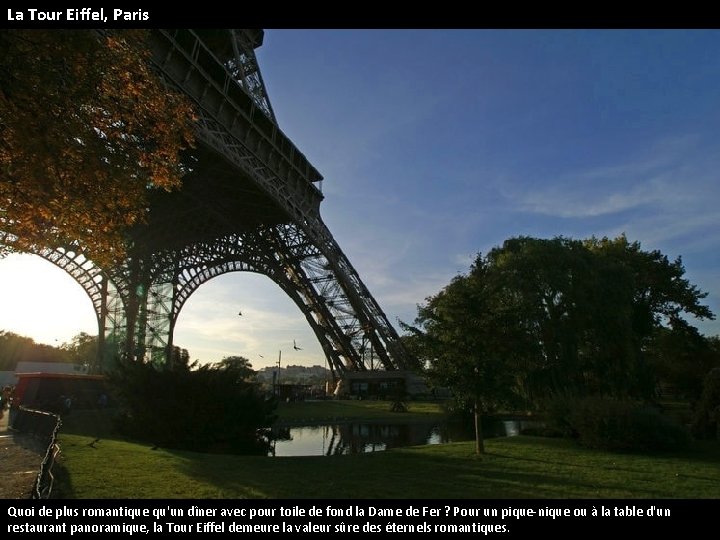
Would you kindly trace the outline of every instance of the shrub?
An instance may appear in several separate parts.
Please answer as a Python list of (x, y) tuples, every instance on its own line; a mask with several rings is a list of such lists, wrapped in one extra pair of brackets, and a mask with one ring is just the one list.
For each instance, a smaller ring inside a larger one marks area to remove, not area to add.
[(238, 378), (227, 370), (204, 366), (194, 370), (159, 370), (148, 364), (130, 363), (119, 367), (113, 378), (122, 403), (119, 430), (125, 435), (160, 446), (204, 452), (245, 454), (252, 453), (266, 454), (269, 447), (269, 428), (274, 419), (275, 402), (264, 398), (254, 385)]
[(697, 406), (695, 413), (692, 427), (693, 433), (696, 437), (703, 439), (720, 439), (720, 368), (714, 368), (709, 372), (704, 381), (702, 396)]
[(557, 397), (546, 403), (546, 428), (553, 434), (568, 438), (577, 438), (578, 434), (571, 422), (571, 414), (573, 410), (575, 399), (567, 397)]
[(577, 438), (581, 445), (591, 448), (610, 450), (677, 450), (687, 447), (690, 441), (689, 433), (680, 425), (670, 418), (662, 415), (656, 408), (629, 400), (622, 400), (599, 397), (587, 397), (563, 400), (548, 409), (553, 411), (550, 415), (557, 427), (567, 435)]

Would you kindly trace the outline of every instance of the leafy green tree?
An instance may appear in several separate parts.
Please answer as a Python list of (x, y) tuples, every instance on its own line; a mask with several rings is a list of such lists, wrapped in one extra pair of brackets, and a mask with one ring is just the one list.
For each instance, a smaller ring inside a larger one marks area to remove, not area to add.
[[(578, 387), (587, 386), (588, 365), (590, 361), (585, 343), (600, 303), (611, 302), (612, 295), (600, 294), (599, 289), (612, 289), (598, 279), (598, 273), (587, 253), (579, 243), (561, 238), (549, 240), (520, 237), (506, 240), (502, 247), (495, 248), (488, 253), (485, 261), (497, 285), (498, 304), (509, 298), (515, 307), (515, 328), (529, 344), (522, 353), (524, 373), (524, 379), (521, 383), (523, 395), (530, 401), (536, 401), (550, 389), (560, 394), (574, 393)], [(586, 287), (592, 282), (593, 288)]]
[(187, 370), (193, 367), (190, 362), (190, 355), (188, 350), (181, 348), (177, 346), (173, 346), (171, 354), (170, 361), (166, 366), (167, 368), (175, 370)]
[(584, 241), (584, 245), (600, 259), (604, 258), (621, 267), (630, 277), (633, 328), (634, 332), (643, 337), (651, 334), (653, 330), (663, 326), (674, 328), (688, 324), (684, 317), (689, 314), (701, 319), (713, 319), (714, 315), (708, 307), (699, 302), (708, 296), (684, 277), (685, 271), (681, 256), (672, 261), (658, 250), (642, 251), (640, 242), (630, 242), (622, 235), (614, 239), (604, 238), (600, 239), (594, 238)]
[(18, 361), (26, 357), (28, 351), (35, 347), (35, 342), (30, 338), (22, 336), (8, 331), (0, 330), (0, 370), (5, 371), (14, 371)]
[(647, 252), (642, 250), (639, 243), (630, 243), (622, 236), (612, 240), (606, 238), (581, 241), (564, 238), (546, 240), (522, 237), (511, 239), (488, 254), (489, 265), (504, 288), (522, 306), (523, 326), (537, 348), (535, 358), (528, 358), (527, 389), (531, 396), (600, 394), (621, 397), (652, 397), (655, 380), (646, 353), (648, 344), (662, 327), (679, 328), (689, 326), (683, 316), (690, 315), (700, 318), (712, 318), (713, 314), (701, 301), (706, 295), (685, 279), (681, 260), (670, 261), (658, 251)]
[(489, 252), (486, 257), (479, 256), (467, 275), (456, 277), (446, 288), (419, 307), (416, 325), (407, 341), (426, 363), (430, 375), (437, 381), (442, 381), (458, 395), (474, 399), (476, 411), (486, 411), (494, 406), (516, 402), (541, 406), (546, 399), (591, 395), (651, 398), (655, 388), (655, 375), (648, 351), (654, 338), (666, 328), (676, 332), (692, 328), (684, 317), (712, 318), (713, 314), (701, 301), (706, 295), (684, 278), (684, 269), (679, 258), (672, 262), (658, 251), (647, 252), (622, 236), (615, 239), (579, 241), (560, 237), (549, 240), (524, 237), (511, 238)]
[(692, 428), (694, 435), (699, 438), (720, 440), (720, 368), (714, 368), (705, 377), (701, 399), (696, 410)]
[(191, 145), (193, 113), (188, 99), (168, 89), (149, 66), (145, 31), (35, 30), (0, 30), (0, 220), (0, 232), (10, 233), (19, 239), (3, 247), (21, 250), (36, 246), (79, 246), (98, 263), (106, 263), (121, 257), (126, 250), (125, 235), (129, 227), (145, 219), (148, 193), (157, 190), (169, 190), (179, 187), (183, 169), (180, 158), (181, 151)]
[(121, 364), (111, 378), (121, 408), (120, 429), (124, 434), (159, 446), (205, 452), (249, 454), (267, 454), (269, 447), (269, 429), (274, 419), (275, 402), (262, 395), (257, 386), (237, 377), (235, 371), (214, 365), (203, 365), (193, 369), (156, 369), (153, 365), (139, 362), (127, 362)]
[(652, 367), (657, 381), (663, 392), (680, 399), (686, 400), (692, 404), (697, 403), (701, 397), (704, 379), (713, 368), (720, 368), (720, 338), (703, 336), (693, 327), (683, 325), (675, 328), (661, 328), (655, 333), (646, 350), (648, 360)]
[(84, 332), (82, 332), (73, 337), (71, 343), (65, 343), (60, 348), (67, 353), (68, 361), (77, 365), (88, 367), (94, 365), (97, 359), (98, 340), (97, 336), (92, 336)]
[(72, 362), (65, 351), (49, 345), (35, 343), (32, 338), (21, 336), (12, 332), (0, 330), (0, 370), (7, 371), (15, 371), (18, 362)]
[(468, 275), (454, 277), (450, 284), (419, 308), (415, 327), (405, 326), (413, 338), (406, 340), (415, 354), (424, 361), (429, 376), (435, 385), (451, 388), (459, 399), (472, 404), (475, 421), (476, 449), (478, 454), (485, 452), (481, 426), (482, 415), (515, 402), (516, 379), (525, 336), (517, 332), (519, 326), (514, 303), (511, 298), (506, 298), (491, 274), (488, 261), (478, 256)]
[(251, 363), (247, 358), (240, 356), (229, 356), (223, 358), (220, 362), (214, 363), (211, 367), (228, 375), (234, 378), (238, 381), (244, 381), (248, 382), (254, 380), (256, 373), (253, 369)]
[[(588, 248), (600, 265), (612, 269), (610, 284), (617, 283), (614, 288), (621, 294), (609, 315), (622, 322), (622, 327), (611, 327), (611, 332), (602, 339), (604, 343), (617, 343), (615, 332), (624, 331), (623, 348), (616, 351), (606, 347), (599, 352), (612, 353), (617, 361), (611, 380), (622, 389), (621, 382), (642, 381), (642, 386), (636, 385), (634, 393), (646, 397), (655, 391), (658, 377), (657, 366), (653, 364), (651, 351), (653, 343), (669, 332), (687, 348), (703, 348), (702, 341), (697, 329), (688, 322), (687, 317), (691, 316), (700, 319), (715, 319), (709, 307), (700, 302), (708, 295), (686, 279), (681, 256), (672, 261), (658, 250), (643, 251), (639, 242), (630, 242), (622, 235), (614, 239), (594, 238), (584, 241), (584, 245)], [(676, 360), (689, 362), (681, 369), (693, 371), (698, 358), (680, 357)], [(703, 374), (699, 375), (695, 392), (699, 390)], [(606, 355), (600, 359), (609, 363), (613, 360)], [(632, 394), (633, 388), (627, 387), (625, 393)], [(618, 317), (618, 310), (622, 310), (622, 317)]]

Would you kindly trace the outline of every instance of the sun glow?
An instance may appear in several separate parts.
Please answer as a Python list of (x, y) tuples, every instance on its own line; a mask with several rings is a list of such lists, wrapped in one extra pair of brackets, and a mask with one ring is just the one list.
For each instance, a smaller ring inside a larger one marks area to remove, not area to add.
[[(302, 313), (292, 301), (278, 286), (265, 276), (248, 272), (234, 272), (211, 279), (192, 294), (180, 313), (174, 333), (174, 344), (189, 350), (192, 359), (199, 359), (201, 363), (218, 361), (227, 356), (236, 355), (245, 356), (256, 369), (277, 364), (280, 349), (282, 353), (282, 364), (323, 365), (325, 358), (317, 338)], [(299, 350), (293, 347), (293, 340), (302, 346)]]
[[(247, 357), (256, 369), (276, 363), (281, 349), (283, 364), (323, 365), (324, 361), (322, 349), (303, 315), (279, 287), (266, 277), (249, 273), (234, 273), (212, 279), (191, 296), (181, 312), (174, 334), (176, 345), (189, 350), (192, 359), (204, 362), (215, 362), (226, 356), (239, 355)], [(80, 285), (63, 270), (38, 256), (14, 254), (0, 260), (0, 329), (33, 338), (36, 342), (57, 346), (67, 343), (80, 332), (97, 335), (97, 323), (91, 301)], [(294, 350), (293, 341), (302, 346)]]
[(81, 332), (85, 332), (91, 335), (97, 335), (97, 321), (90, 299), (80, 285), (65, 271), (38, 256), (22, 254), (14, 254), (0, 260), (0, 329), (33, 338), (36, 342), (57, 346), (71, 341), (74, 336)]

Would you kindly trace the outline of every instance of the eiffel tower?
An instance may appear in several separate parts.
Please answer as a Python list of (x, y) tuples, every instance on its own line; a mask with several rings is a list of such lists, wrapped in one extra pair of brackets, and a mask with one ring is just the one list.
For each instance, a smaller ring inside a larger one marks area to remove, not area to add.
[[(187, 95), (195, 104), (198, 117), (196, 128), (197, 147), (180, 191), (153, 195), (148, 223), (134, 230), (127, 260), (114, 268), (100, 268), (78, 250), (50, 246), (34, 252), (68, 272), (90, 296), (98, 320), (100, 349), (96, 370), (100, 372), (114, 354), (159, 364), (172, 362), (173, 332), (182, 307), (193, 292), (210, 279), (229, 272), (248, 271), (266, 275), (283, 289), (304, 315), (318, 339), (335, 378), (348, 371), (361, 371), (377, 365), (387, 370), (406, 369), (411, 361), (397, 334), (320, 217), (322, 176), (279, 128), (263, 82), (254, 50), (263, 44), (263, 30), (153, 30), (149, 42), (154, 67), (167, 85)], [(12, 238), (5, 234), (0, 243), (12, 244)]]

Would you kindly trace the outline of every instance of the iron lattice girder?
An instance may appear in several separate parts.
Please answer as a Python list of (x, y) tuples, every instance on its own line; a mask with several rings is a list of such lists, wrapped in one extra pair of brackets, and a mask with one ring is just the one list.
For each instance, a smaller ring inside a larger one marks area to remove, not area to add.
[(231, 162), (250, 174), (251, 178), (291, 216), (296, 219), (305, 219), (310, 216), (319, 216), (319, 204), (323, 197), (314, 183), (322, 180), (322, 176), (237, 82), (227, 68), (205, 45), (197, 34), (189, 30), (161, 31), (153, 31), (150, 44), (154, 63), (169, 84), (176, 87), (196, 102), (199, 115), (197, 134), (199, 139), (218, 151)]
[[(197, 35), (189, 31), (163, 32), (156, 32), (153, 45), (156, 65), (173, 84), (195, 99), (199, 109), (198, 136), (200, 140), (218, 151), (272, 197), (288, 215), (290, 225), (277, 230), (285, 233), (284, 240), (292, 252), (295, 245), (292, 236), (302, 235), (304, 252), (299, 248), (293, 256), (308, 255), (307, 250), (316, 250), (312, 258), (322, 257), (334, 278), (335, 286), (327, 307), (334, 317), (343, 321), (343, 326), (355, 336), (364, 329), (386, 368), (406, 367), (407, 359), (401, 346), (388, 354), (386, 344), (399, 343), (397, 334), (320, 218), (319, 207), (321, 196), (311, 183), (322, 178), (294, 147), (273, 122), (266, 125), (255, 110), (256, 104), (251, 100), (250, 110), (233, 88), (233, 77), (203, 44)], [(310, 280), (318, 277), (310, 263), (305, 262), (310, 273), (307, 284), (308, 290), (316, 291)], [(359, 354), (349, 362), (357, 368), (363, 365)], [(324, 297), (316, 292), (307, 296)]]
[(263, 30), (239, 29), (231, 29), (230, 33), (235, 58), (230, 62), (228, 67), (238, 83), (252, 96), (255, 102), (276, 125), (277, 123), (270, 101), (267, 94), (254, 50), (261, 45)]
[[(125, 285), (124, 290), (116, 285), (103, 270), (86, 257), (83, 253), (75, 248), (26, 246), (22, 246), (22, 251), (36, 255), (48, 261), (69, 274), (84, 290), (90, 299), (97, 318), (101, 340), (99, 351), (104, 348), (106, 334), (124, 333), (125, 323), (125, 299), (127, 291), (127, 284), (121, 279), (119, 283)], [(14, 235), (4, 232), (0, 232), (0, 246), (12, 247), (16, 244), (18, 239)], [(99, 371), (101, 367), (95, 366), (95, 370)]]
[[(361, 339), (370, 339), (384, 366), (388, 369), (404, 365), (405, 358), (391, 359), (387, 352), (385, 343), (398, 338), (387, 319), (359, 280), (354, 284), (352, 278), (358, 276), (337, 245), (335, 250), (330, 249), (322, 250), (321, 246), (309, 241), (304, 228), (292, 225), (279, 227), (278, 231), (281, 237), (280, 245), (286, 245), (296, 259), (287, 262), (295, 263), (303, 270), (295, 276), (312, 294), (317, 300), (313, 302), (316, 312), (324, 318), (329, 317), (337, 328), (352, 345), (350, 354), (352, 366), (358, 369), (365, 369), (361, 351)], [(357, 282), (362, 286), (358, 291)], [(366, 296), (361, 297), (363, 290)]]
[[(64, 269), (80, 283), (92, 300), (97, 315), (102, 344), (124, 343), (126, 354), (155, 361), (171, 359), (174, 328), (182, 306), (202, 282), (231, 271), (254, 271), (271, 277), (301, 309), (316, 335), (334, 372), (366, 369), (367, 345), (376, 353), (385, 369), (406, 369), (410, 363), (396, 333), (323, 222), (318, 209), (323, 196), (314, 184), (323, 178), (277, 126), (262, 80), (253, 49), (261, 40), (262, 34), (230, 31), (233, 54), (228, 57), (227, 40), (216, 36), (204, 39), (225, 45), (212, 52), (197, 33), (187, 30), (153, 31), (150, 42), (154, 65), (167, 83), (189, 96), (196, 103), (198, 148), (186, 186), (178, 193), (164, 195), (152, 204), (148, 225), (135, 228), (129, 256), (121, 265), (103, 271), (75, 251), (50, 248), (34, 251)], [(0, 242), (9, 242), (8, 234)]]
[[(65, 271), (83, 288), (93, 304), (94, 310), (99, 313), (102, 302), (102, 285), (103, 277), (101, 269), (96, 266), (79, 251), (75, 251), (58, 247), (54, 248), (44, 247), (40, 248), (29, 246), (22, 249), (39, 256)], [(9, 233), (0, 233), (0, 245), (11, 247), (16, 244), (18, 239)]]
[[(301, 310), (315, 333), (334, 371), (342, 372), (348, 369), (367, 369), (363, 353), (367, 340), (373, 340), (373, 333), (378, 334), (374, 341), (381, 343), (383, 335), (375, 331), (372, 324), (362, 324), (352, 308), (352, 304), (333, 273), (332, 266), (313, 245), (307, 242), (302, 230), (293, 225), (279, 225), (218, 239), (211, 242), (194, 244), (178, 251), (156, 254), (153, 274), (154, 280), (172, 284), (174, 294), (169, 327), (174, 326), (184, 304), (191, 294), (207, 281), (225, 273), (237, 271), (250, 271), (266, 275), (283, 288)], [(392, 369), (389, 358), (383, 357), (384, 345), (374, 345), (382, 363)]]

